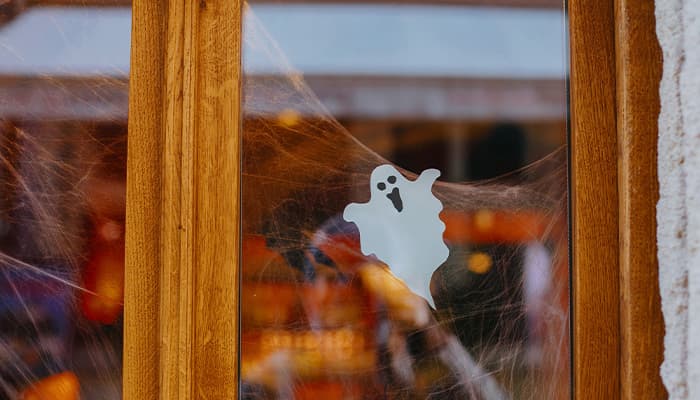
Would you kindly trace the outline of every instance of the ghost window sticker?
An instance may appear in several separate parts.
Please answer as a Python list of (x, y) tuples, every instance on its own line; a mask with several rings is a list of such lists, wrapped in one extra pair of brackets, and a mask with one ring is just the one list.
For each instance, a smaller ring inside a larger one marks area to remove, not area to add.
[(346, 206), (342, 217), (347, 221), (355, 224), (360, 234), (361, 251), (365, 256), (373, 255), (389, 266), (393, 274), (400, 279), (416, 294), (424, 298), (431, 306), (435, 308), (430, 289), (430, 282), (433, 272), (449, 257), (449, 250), (443, 239), (445, 225), (439, 216), (443, 208), (442, 202), (432, 194), (432, 186), (441, 173), (436, 169), (425, 169), (416, 180), (410, 181), (391, 165), (386, 164), (375, 167), (370, 178), (370, 200), (366, 203), (352, 203)]

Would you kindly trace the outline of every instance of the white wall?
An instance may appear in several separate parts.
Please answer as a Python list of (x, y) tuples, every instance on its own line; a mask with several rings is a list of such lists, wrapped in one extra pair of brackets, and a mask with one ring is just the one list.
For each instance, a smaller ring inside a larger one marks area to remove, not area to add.
[(656, 0), (657, 32), (663, 52), (664, 68), (660, 89), (661, 99), (661, 113), (659, 120), (658, 168), (660, 184), (660, 199), (657, 207), (659, 275), (663, 310), (666, 328), (664, 361), (661, 370), (662, 377), (672, 399), (700, 399), (700, 113), (700, 2), (696, 0)]

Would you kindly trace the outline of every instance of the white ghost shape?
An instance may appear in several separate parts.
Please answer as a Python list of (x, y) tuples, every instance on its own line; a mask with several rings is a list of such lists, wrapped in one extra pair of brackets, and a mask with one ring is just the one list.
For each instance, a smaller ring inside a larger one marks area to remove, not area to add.
[(400, 279), (415, 293), (423, 297), (434, 307), (430, 289), (430, 282), (433, 272), (449, 257), (449, 250), (443, 240), (444, 224), (438, 216), (444, 207), (431, 191), (434, 181), (441, 175), (438, 169), (427, 169), (414, 181), (410, 181), (400, 174), (393, 166), (387, 164), (375, 167), (370, 178), (370, 200), (366, 203), (352, 203), (346, 206), (343, 217), (346, 221), (354, 223), (359, 231), (362, 254), (368, 256), (373, 254), (380, 260), (388, 265), (395, 276)]

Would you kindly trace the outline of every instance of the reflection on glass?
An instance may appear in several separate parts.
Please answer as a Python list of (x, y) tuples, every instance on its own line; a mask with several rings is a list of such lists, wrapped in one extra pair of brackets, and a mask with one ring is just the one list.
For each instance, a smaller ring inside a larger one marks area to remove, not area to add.
[(66, 6), (44, 6), (39, 2), (10, 1), (0, 3), (0, 399), (117, 399), (121, 397), (122, 310), (123, 304), (126, 127), (130, 30), (130, 9), (126, 7), (89, 7), (90, 1), (65, 2)]
[[(492, 8), (464, 6), (353, 4), (253, 4), (246, 10), (244, 37), (243, 196), (241, 394), (243, 399), (540, 399), (569, 396), (569, 309), (566, 204), (566, 106), (562, 8)], [(438, 217), (445, 226), (441, 239), (449, 254), (433, 268), (421, 268), (434, 221), (405, 225), (396, 218), (421, 214), (432, 200), (424, 200), (413, 215), (408, 185), (431, 167), (442, 172), (430, 193), (443, 205)], [(380, 211), (367, 218), (348, 218), (348, 204), (372, 205), (376, 197)], [(401, 176), (375, 176), (372, 171), (387, 163)], [(394, 185), (405, 193), (400, 201), (393, 198)], [(390, 246), (392, 257), (382, 256)]]

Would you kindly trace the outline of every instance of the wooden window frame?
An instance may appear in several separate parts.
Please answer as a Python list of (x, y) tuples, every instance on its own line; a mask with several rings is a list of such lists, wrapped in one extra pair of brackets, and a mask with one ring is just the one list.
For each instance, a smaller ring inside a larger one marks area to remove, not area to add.
[[(240, 236), (240, 182), (241, 0), (133, 0), (133, 14), (128, 153), (124, 365), (124, 399), (236, 398), (238, 377), (238, 252)], [(658, 399), (666, 395), (658, 373), (662, 354), (663, 324), (660, 309), (655, 240), (655, 206), (657, 198), (656, 147), (661, 55), (656, 41), (653, 2), (634, 0), (571, 0), (568, 5), (570, 62), (570, 166), (571, 188), (573, 392), (576, 399)]]
[(127, 239), (125, 282), (125, 302), (123, 396), (127, 399), (234, 399), (237, 392), (237, 316), (239, 217), (239, 162), (240, 126), (238, 122), (240, 97), (240, 46), (241, 2), (229, 0), (168, 1), (136, 0), (133, 4), (132, 42), (128, 157), (127, 166)]
[(641, 0), (617, 0), (611, 1), (571, 0), (569, 4), (570, 64), (570, 174), (572, 261), (573, 378), (575, 399), (659, 399), (667, 396), (660, 378), (660, 366), (663, 354), (663, 322), (661, 314), (656, 253), (656, 206), (658, 191), (656, 149), (659, 102), (658, 86), (662, 65), (655, 29), (654, 3)]

